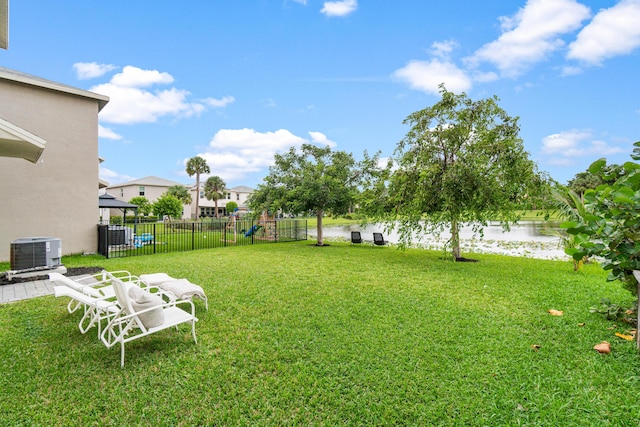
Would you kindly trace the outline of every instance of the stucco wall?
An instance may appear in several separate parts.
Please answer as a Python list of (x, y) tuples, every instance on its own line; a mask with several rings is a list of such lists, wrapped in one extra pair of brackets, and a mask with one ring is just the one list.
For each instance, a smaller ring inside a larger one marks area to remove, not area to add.
[[(110, 187), (107, 189), (107, 193), (113, 196), (117, 199), (128, 203), (132, 198), (140, 196), (139, 192), (140, 186), (145, 188), (145, 196), (151, 205), (158, 200), (164, 193), (166, 193), (169, 187), (165, 186), (146, 185), (136, 184), (134, 185), (126, 185)], [(122, 211), (113, 208), (110, 213), (111, 217), (116, 216), (122, 216)], [(183, 213), (182, 217), (185, 218), (189, 216), (184, 213), (187, 211), (187, 206), (183, 204)], [(133, 215), (134, 213), (128, 210), (127, 215)]]
[(38, 163), (34, 165), (26, 160), (0, 157), (0, 261), (9, 261), (10, 244), (13, 240), (24, 237), (53, 237), (61, 239), (63, 254), (95, 252), (97, 248), (98, 192), (98, 103), (91, 99), (0, 79), (0, 117), (46, 140), (45, 149)]

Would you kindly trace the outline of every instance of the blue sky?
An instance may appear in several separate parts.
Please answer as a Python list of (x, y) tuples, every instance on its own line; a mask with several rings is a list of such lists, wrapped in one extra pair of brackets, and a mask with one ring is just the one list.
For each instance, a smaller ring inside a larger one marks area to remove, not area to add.
[(0, 50), (0, 65), (109, 96), (111, 100), (100, 114), (99, 153), (105, 159), (99, 175), (112, 185), (151, 175), (188, 184), (195, 180), (185, 175), (185, 160), (198, 154), (207, 160), (213, 175), (220, 175), (230, 187), (241, 185), (255, 187), (267, 173), (274, 154), (308, 142), (350, 152), (359, 160), (365, 150), (388, 157), (409, 130), (402, 122), (409, 114), (438, 102), (437, 85), (444, 82), (449, 91), (466, 92), (473, 100), (498, 95), (501, 105), (511, 116), (519, 116), (525, 147), (541, 169), (563, 184), (601, 156), (616, 164), (628, 161), (633, 142), (640, 140), (640, 0), (488, 0), (484, 1), (346, 0), (216, 0), (134, 0), (85, 1), (13, 0), (10, 4), (9, 50)]

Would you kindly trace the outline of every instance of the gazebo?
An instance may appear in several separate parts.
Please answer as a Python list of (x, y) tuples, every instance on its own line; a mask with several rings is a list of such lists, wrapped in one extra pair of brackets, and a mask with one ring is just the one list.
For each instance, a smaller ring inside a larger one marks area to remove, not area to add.
[(105, 193), (105, 194), (99, 196), (99, 208), (116, 209), (120, 209), (123, 213), (123, 225), (126, 221), (126, 214), (127, 210), (133, 210), (135, 213), (135, 224), (137, 224), (137, 214), (138, 206), (133, 204), (128, 203), (118, 200), (116, 200), (114, 196)]

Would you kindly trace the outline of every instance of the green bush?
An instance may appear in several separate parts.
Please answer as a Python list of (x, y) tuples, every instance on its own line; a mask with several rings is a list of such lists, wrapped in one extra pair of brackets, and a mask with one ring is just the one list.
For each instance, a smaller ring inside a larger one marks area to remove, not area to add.
[(231, 201), (227, 203), (225, 207), (228, 214), (232, 213), (238, 208), (238, 204), (235, 202), (233, 201)]

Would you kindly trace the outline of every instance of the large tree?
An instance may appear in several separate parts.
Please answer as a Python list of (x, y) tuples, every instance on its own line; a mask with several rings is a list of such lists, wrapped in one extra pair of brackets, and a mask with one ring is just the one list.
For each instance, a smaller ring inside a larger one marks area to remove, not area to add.
[(274, 163), (267, 176), (250, 197), (249, 206), (255, 211), (281, 209), (286, 212), (296, 214), (314, 212), (317, 218), (317, 246), (323, 246), (322, 219), (325, 213), (342, 214), (347, 213), (355, 198), (359, 174), (352, 155), (343, 151), (333, 151), (328, 147), (322, 148), (309, 144), (305, 144), (298, 150), (294, 147), (284, 154), (276, 154)]
[(218, 200), (224, 197), (226, 184), (219, 176), (210, 176), (205, 183), (204, 193), (207, 200), (214, 200), (215, 208), (215, 214), (216, 218), (219, 218), (218, 205)]
[(190, 177), (196, 174), (196, 190), (197, 188), (196, 197), (196, 221), (200, 215), (199, 203), (200, 195), (200, 175), (210, 173), (210, 169), (206, 162), (206, 160), (198, 156), (189, 159), (186, 164), (186, 172)]
[(168, 188), (166, 192), (174, 196), (178, 199), (185, 205), (190, 205), (192, 201), (192, 197), (190, 193), (188, 188), (182, 185), (177, 184)]
[(378, 200), (369, 199), (362, 204), (386, 222), (388, 229), (398, 228), (402, 247), (409, 244), (420, 233), (440, 233), (448, 228), (451, 235), (451, 254), (456, 261), (461, 259), (459, 231), (464, 224), (470, 225), (479, 233), (489, 220), (500, 220), (505, 228), (519, 219), (518, 209), (522, 209), (527, 201), (532, 202), (542, 189), (547, 187), (547, 178), (538, 172), (535, 163), (530, 160), (519, 136), (518, 118), (509, 116), (498, 104), (497, 97), (473, 101), (465, 93), (453, 94), (440, 85), (441, 99), (434, 105), (409, 115), (403, 123), (412, 127), (397, 147), (392, 166), (380, 178), (386, 180), (386, 186), (374, 181), (364, 194), (378, 193)]

